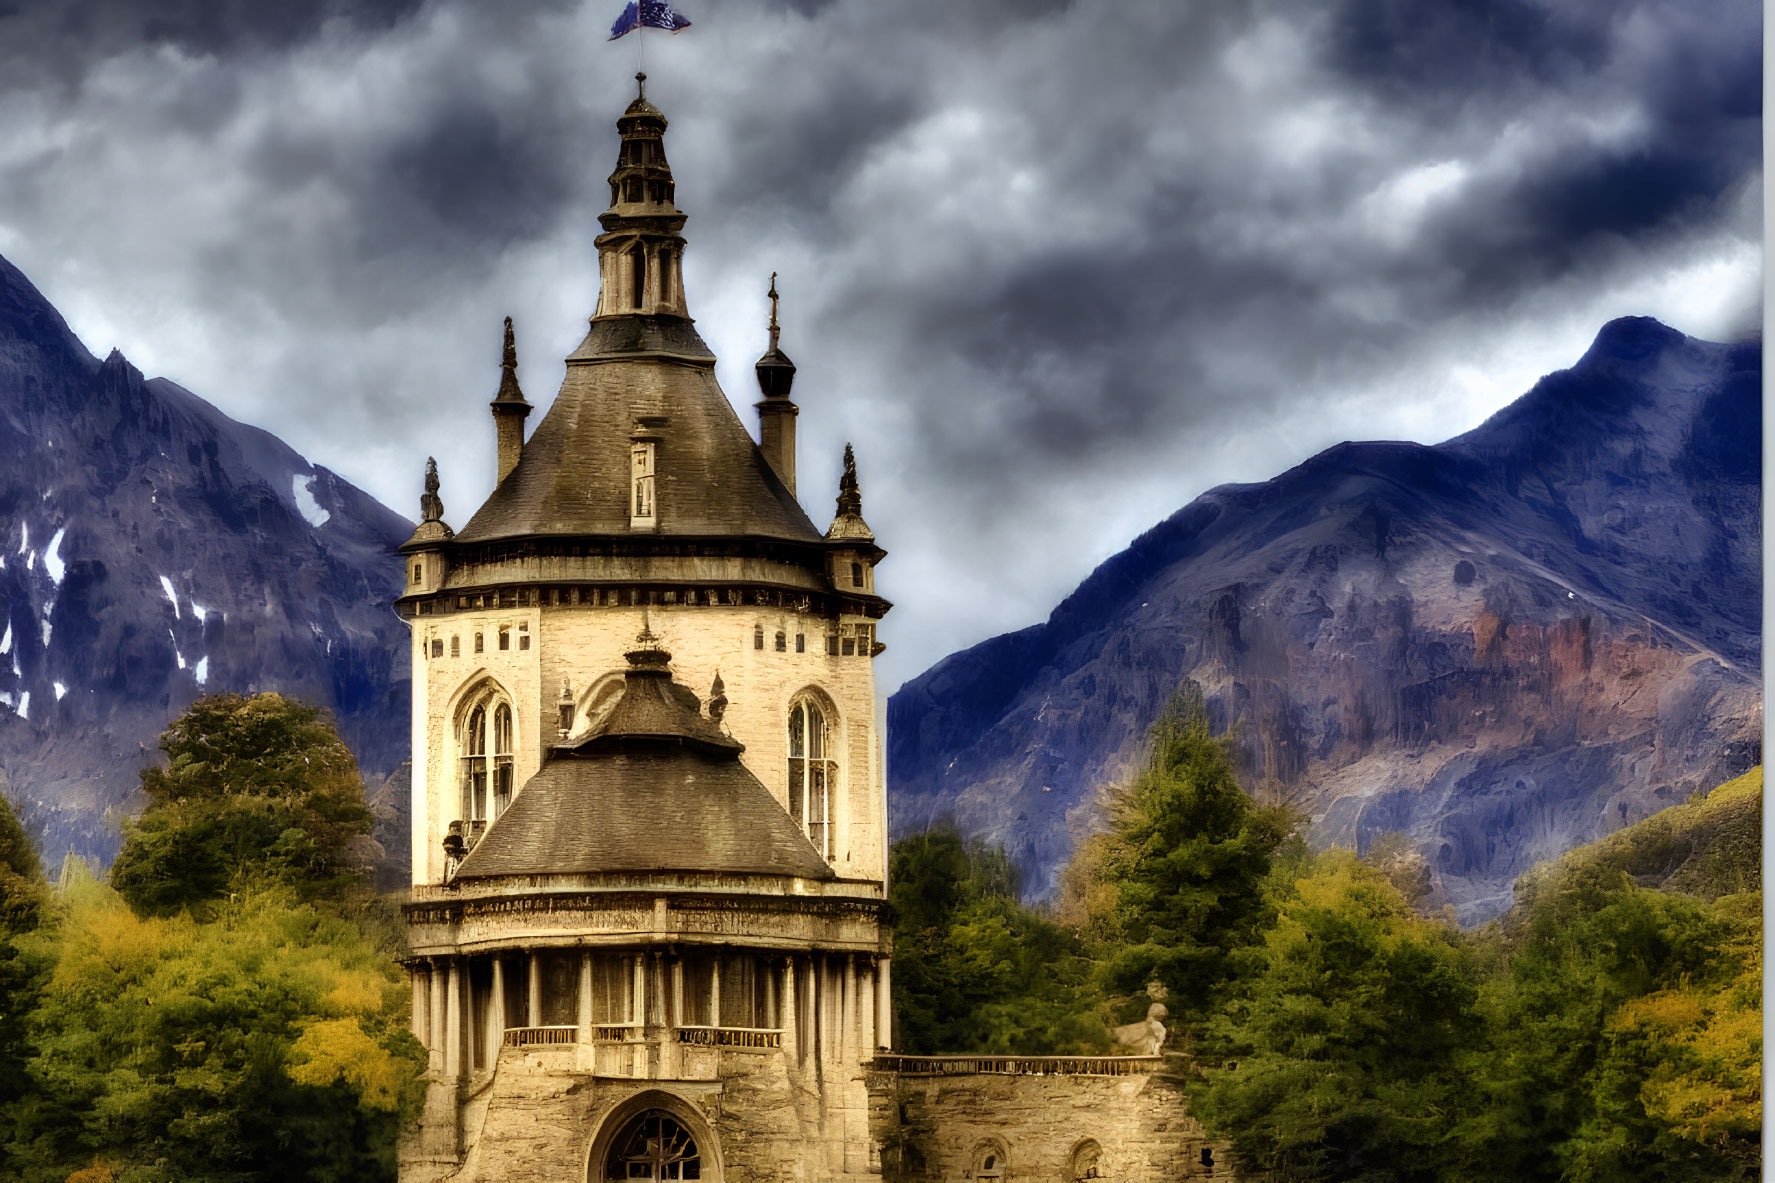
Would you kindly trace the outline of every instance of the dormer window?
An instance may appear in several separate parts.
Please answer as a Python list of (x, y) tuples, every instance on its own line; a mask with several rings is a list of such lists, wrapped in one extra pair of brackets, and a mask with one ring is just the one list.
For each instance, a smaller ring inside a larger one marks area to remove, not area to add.
[(654, 480), (655, 474), (655, 444), (649, 440), (633, 443), (631, 451), (631, 527), (655, 525), (656, 511)]

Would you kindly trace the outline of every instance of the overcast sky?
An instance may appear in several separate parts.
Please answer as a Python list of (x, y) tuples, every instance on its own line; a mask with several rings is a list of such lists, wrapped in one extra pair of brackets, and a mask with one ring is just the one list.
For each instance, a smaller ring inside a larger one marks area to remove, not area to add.
[[(879, 586), (898, 605), (882, 632), (884, 689), (977, 640), (1041, 620), (1098, 562), (1212, 485), (1265, 479), (1341, 439), (1442, 439), (1466, 429), (1578, 355), (1608, 318), (1647, 313), (1697, 337), (1741, 339), (1761, 322), (1760, 8), (1753, 0), (1194, 0), (682, 0), (690, 31), (646, 36), (649, 94), (672, 121), (666, 141), (687, 223), (686, 290), (727, 394), (753, 429), (769, 272), (781, 272), (785, 349), (799, 365), (800, 495), (818, 525), (830, 521), (843, 442), (855, 441), (867, 518), (890, 553)], [(597, 223), (616, 151), (615, 118), (634, 92), (635, 40), (605, 41), (621, 1), (19, 0), (0, 6), (0, 251), (34, 280), (96, 354), (115, 346), (415, 517), (425, 456), (438, 457), (448, 520), (461, 526), (490, 489), (501, 317), (516, 317), (525, 392), (549, 402), (593, 304)]]

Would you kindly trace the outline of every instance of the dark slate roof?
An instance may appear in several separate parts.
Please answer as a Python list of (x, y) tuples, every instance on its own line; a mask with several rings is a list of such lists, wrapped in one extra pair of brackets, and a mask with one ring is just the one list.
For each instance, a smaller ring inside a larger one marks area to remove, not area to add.
[(836, 875), (782, 806), (734, 755), (722, 756), (688, 747), (632, 744), (621, 750), (555, 758), (532, 778), (461, 863), (454, 880), (507, 876), (661, 870), (776, 874), (831, 880)]
[[(712, 355), (685, 317), (638, 315), (597, 320), (570, 362), (560, 393), (524, 447), (520, 462), (456, 536), (459, 544), (538, 536), (607, 536), (754, 537), (820, 544), (823, 537), (766, 461), (715, 381)], [(635, 531), (629, 525), (629, 447), (643, 417), (648, 438), (657, 439), (655, 490), (658, 524), (654, 531)]]
[(453, 880), (514, 876), (660, 870), (774, 874), (829, 879), (836, 876), (809, 839), (769, 791), (738, 759), (742, 747), (678, 695), (667, 668), (668, 657), (645, 632), (630, 660), (622, 698), (593, 733), (558, 753), (529, 781), (462, 862)]

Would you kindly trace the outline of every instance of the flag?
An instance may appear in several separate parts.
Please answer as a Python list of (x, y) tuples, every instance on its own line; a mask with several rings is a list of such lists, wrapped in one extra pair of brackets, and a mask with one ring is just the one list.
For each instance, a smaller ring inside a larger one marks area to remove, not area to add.
[(611, 29), (610, 40), (615, 40), (643, 26), (657, 28), (675, 32), (690, 26), (692, 22), (674, 10), (666, 0), (631, 0)]

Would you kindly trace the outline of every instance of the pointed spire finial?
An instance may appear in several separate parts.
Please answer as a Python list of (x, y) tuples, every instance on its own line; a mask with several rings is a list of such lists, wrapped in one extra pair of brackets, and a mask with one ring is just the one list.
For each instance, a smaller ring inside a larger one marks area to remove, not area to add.
[(729, 703), (724, 691), (724, 683), (717, 669), (710, 691), (710, 696), (707, 704), (708, 714), (711, 722), (720, 723)]
[(421, 499), (422, 522), (442, 521), (444, 508), (438, 494), (440, 482), (435, 458), (428, 457), (424, 483), (424, 493)]
[(847, 442), (844, 453), (843, 471), (840, 483), (840, 490), (837, 500), (837, 511), (840, 516), (847, 515), (860, 516), (861, 506), (861, 499), (853, 449), (851, 444)]
[(513, 319), (507, 315), (504, 319), (503, 367), (509, 370), (515, 369), (517, 363)]
[[(516, 410), (527, 416), (530, 407), (523, 394), (516, 375), (517, 357), (513, 319), (508, 315), (504, 320), (504, 328), (501, 382), (493, 402), (496, 419), (504, 410)], [(510, 468), (503, 468), (500, 475), (501, 480)], [(516, 453), (512, 457), (512, 464), (516, 464)]]
[(779, 297), (775, 286), (778, 272), (772, 271), (770, 286), (768, 293), (771, 305), (769, 325), (769, 335), (770, 349), (774, 350), (778, 348), (780, 335), (780, 327), (778, 317), (778, 303)]

